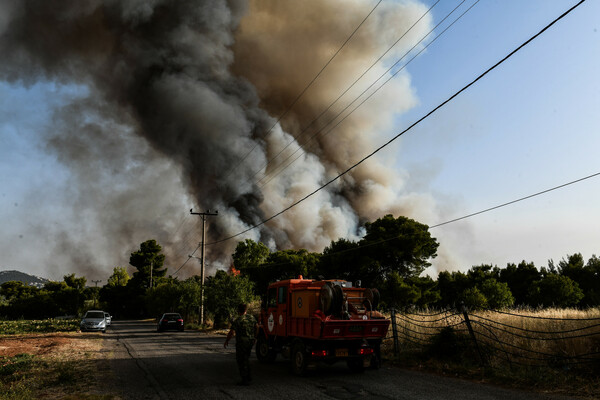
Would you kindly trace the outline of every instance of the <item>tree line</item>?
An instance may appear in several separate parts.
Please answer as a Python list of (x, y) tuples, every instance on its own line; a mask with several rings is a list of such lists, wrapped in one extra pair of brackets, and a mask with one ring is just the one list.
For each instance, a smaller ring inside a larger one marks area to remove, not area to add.
[[(463, 303), (471, 308), (538, 307), (594, 307), (600, 305), (600, 259), (594, 255), (586, 262), (579, 253), (568, 256), (556, 264), (552, 261), (539, 269), (532, 263), (509, 264), (504, 268), (484, 264), (471, 267), (467, 272), (441, 271), (435, 279), (422, 273), (437, 255), (439, 244), (430, 234), (427, 226), (409, 218), (388, 215), (364, 225), (365, 235), (358, 241), (343, 239), (331, 242), (322, 253), (310, 252), (304, 249), (271, 251), (265, 244), (248, 239), (237, 244), (229, 271), (218, 271), (205, 282), (205, 315), (217, 326), (227, 324), (239, 302), (258, 302), (270, 282), (302, 276), (310, 278), (343, 279), (365, 287), (379, 288), (383, 307), (445, 308)], [(136, 270), (130, 277), (126, 268), (116, 267), (105, 285), (101, 287), (87, 287), (85, 278), (67, 274), (62, 282), (50, 282), (40, 289), (17, 282), (6, 282), (0, 286), (0, 316), (7, 318), (43, 318), (61, 315), (79, 315), (89, 308), (101, 308), (120, 318), (156, 317), (163, 312), (181, 312), (188, 321), (199, 320), (201, 282), (197, 275), (184, 280), (168, 275), (161, 246), (154, 240), (146, 240), (139, 249), (131, 253), (129, 263)]]

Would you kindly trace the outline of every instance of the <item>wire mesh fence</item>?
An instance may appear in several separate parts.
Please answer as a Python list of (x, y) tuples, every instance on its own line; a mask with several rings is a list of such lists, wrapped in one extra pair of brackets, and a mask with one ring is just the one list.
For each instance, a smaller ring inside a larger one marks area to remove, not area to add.
[(453, 354), (458, 351), (468, 352), (482, 365), (496, 367), (517, 365), (558, 367), (567, 369), (592, 366), (600, 369), (600, 309), (580, 310), (570, 310), (512, 311), (488, 309), (469, 311), (463, 307), (459, 310), (451, 308), (443, 310), (420, 312), (391, 310), (392, 326), (384, 345), (397, 356), (403, 353)]

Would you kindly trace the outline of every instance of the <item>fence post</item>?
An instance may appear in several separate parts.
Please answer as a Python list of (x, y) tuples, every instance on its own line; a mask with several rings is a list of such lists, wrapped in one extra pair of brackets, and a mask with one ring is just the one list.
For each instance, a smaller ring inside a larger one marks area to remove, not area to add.
[(391, 318), (393, 335), (394, 343), (394, 354), (396, 359), (400, 358), (399, 357), (399, 349), (398, 336), (396, 318), (396, 311), (393, 307), (391, 310)]
[(481, 351), (478, 345), (478, 343), (469, 318), (468, 315), (467, 310), (464, 304), (464, 302), (461, 302), (461, 307), (465, 323), (466, 323), (468, 330), (472, 340), (473, 340), (476, 350), (480, 358), (482, 366), (484, 366), (487, 364), (482, 352)]

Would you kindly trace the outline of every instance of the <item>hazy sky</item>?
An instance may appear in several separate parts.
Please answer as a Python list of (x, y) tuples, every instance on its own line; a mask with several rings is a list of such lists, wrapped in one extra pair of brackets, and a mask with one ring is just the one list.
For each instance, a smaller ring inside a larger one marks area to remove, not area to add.
[[(599, 3), (588, 1), (552, 27), (538, 38), (404, 138), (398, 150), (398, 165), (430, 179), (418, 182), (423, 190), (432, 192), (438, 201), (448, 205), (448, 220), (482, 210), (600, 172), (600, 165), (595, 154), (600, 145), (600, 42)], [(474, 264), (489, 263), (504, 267), (508, 262), (533, 261), (538, 267), (546, 265), (548, 259), (559, 260), (569, 254), (581, 252), (585, 259), (600, 253), (599, 197), (600, 179), (595, 178), (457, 223), (431, 230), (443, 246), (451, 239), (462, 269)], [(492, 65), (573, 5), (575, 1), (481, 1), (421, 57), (409, 67), (421, 104), (401, 121), (408, 122), (432, 108)], [(431, 225), (444, 221), (426, 221)]]
[[(410, 217), (432, 226), (600, 172), (596, 154), (600, 146), (600, 21), (600, 2), (589, 0), (479, 82), (378, 154), (379, 159), (402, 176), (406, 186), (401, 201), (421, 202)], [(136, 164), (144, 165), (144, 157), (153, 154), (152, 168), (168, 186), (147, 198), (148, 185), (126, 193), (141, 204), (157, 202), (153, 214), (139, 213), (129, 244), (115, 254), (97, 254), (84, 247), (91, 241), (94, 249), (109, 249), (106, 228), (100, 229), (103, 203), (90, 215), (67, 200), (78, 199), (79, 183), (48, 142), (48, 130), (56, 129), (56, 111), (89, 94), (87, 86), (74, 79), (58, 81), (38, 80), (0, 81), (0, 269), (15, 269), (58, 280), (72, 271), (92, 279), (107, 279), (114, 266), (127, 266), (129, 254), (141, 241), (162, 235), (178, 237), (168, 244), (167, 262), (171, 273), (182, 265), (199, 241), (199, 218), (189, 215), (189, 208), (198, 206), (185, 186), (179, 164), (156, 156), (142, 138), (129, 138)], [(579, 251), (586, 259), (600, 252), (600, 176), (568, 187), (474, 217), (430, 230), (440, 243), (440, 253), (430, 273), (443, 269), (464, 270), (476, 264), (489, 263), (504, 267), (508, 262), (532, 261), (540, 268), (550, 259), (558, 260)], [(577, 2), (560, 0), (502, 1), (482, 0), (406, 67), (401, 76), (408, 80), (415, 102), (409, 110), (396, 113), (392, 122), (371, 141), (374, 148), (401, 131), (479, 75)], [(66, 228), (85, 239), (74, 248), (58, 248), (52, 240)], [(433, 8), (430, 28), (439, 22), (459, 1), (443, 0)], [(144, 219), (157, 219), (169, 213), (171, 221), (155, 233)], [(380, 91), (393, 104), (397, 85)], [(182, 277), (193, 273), (193, 260), (181, 270)], [(73, 271), (73, 258), (86, 265)], [(430, 213), (425, 202), (431, 202), (436, 211)], [(424, 10), (435, 2), (426, 0)], [(106, 185), (111, 179), (105, 178), (99, 184)], [(441, 33), (445, 23), (433, 33)]]

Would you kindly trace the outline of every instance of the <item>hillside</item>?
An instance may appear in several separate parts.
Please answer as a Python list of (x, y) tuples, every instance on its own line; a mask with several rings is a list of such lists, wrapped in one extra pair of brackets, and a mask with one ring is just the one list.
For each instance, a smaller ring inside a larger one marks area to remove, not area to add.
[(6, 271), (0, 271), (0, 284), (10, 281), (19, 281), (24, 283), (24, 284), (38, 287), (42, 287), (48, 280), (43, 278), (21, 272), (14, 270), (8, 270)]

